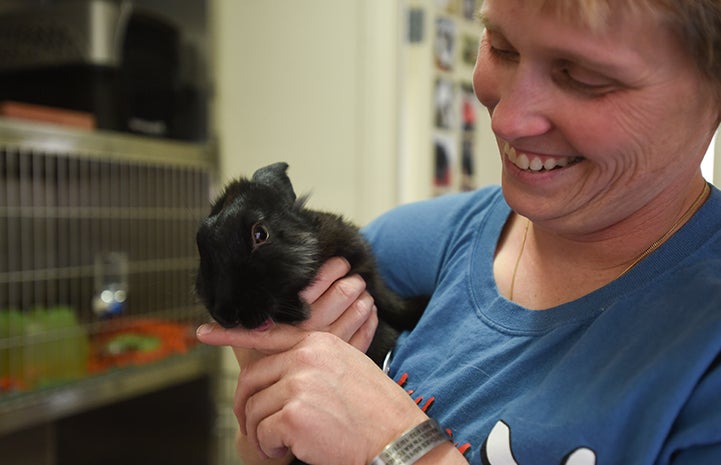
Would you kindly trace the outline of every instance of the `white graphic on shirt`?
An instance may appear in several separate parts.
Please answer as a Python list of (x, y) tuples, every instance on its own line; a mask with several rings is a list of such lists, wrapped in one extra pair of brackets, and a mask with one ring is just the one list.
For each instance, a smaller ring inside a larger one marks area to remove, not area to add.
[[(501, 420), (496, 423), (485, 442), (483, 446), (482, 460), (484, 465), (519, 465), (513, 454), (511, 446), (511, 430), (509, 426)], [(596, 465), (596, 457), (594, 451), (585, 447), (581, 447), (576, 449), (569, 454), (561, 461), (561, 465)]]

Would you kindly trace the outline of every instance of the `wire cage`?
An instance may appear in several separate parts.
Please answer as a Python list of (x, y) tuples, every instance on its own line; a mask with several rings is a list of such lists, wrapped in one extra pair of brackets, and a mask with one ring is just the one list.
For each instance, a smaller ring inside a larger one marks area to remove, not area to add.
[[(190, 144), (142, 140), (136, 137), (57, 130), (0, 121), (0, 433), (11, 428), (12, 411), (22, 411), (25, 419), (29, 402), (42, 406), (43, 399), (59, 387), (76, 386), (81, 381), (111, 375), (116, 376), (112, 383), (113, 396), (124, 390), (117, 377), (124, 368), (150, 365), (203, 350), (195, 345), (193, 331), (198, 322), (207, 318), (191, 293), (197, 261), (194, 237), (199, 220), (207, 213), (212, 167), (207, 150)], [(164, 375), (153, 368), (153, 376), (142, 376), (134, 371), (132, 385), (142, 383), (143, 377), (157, 384)], [(96, 386), (77, 396), (76, 403), (88, 402), (103, 391)], [(37, 409), (39, 415), (50, 415), (47, 405)], [(204, 359), (193, 362), (201, 369), (206, 369)]]

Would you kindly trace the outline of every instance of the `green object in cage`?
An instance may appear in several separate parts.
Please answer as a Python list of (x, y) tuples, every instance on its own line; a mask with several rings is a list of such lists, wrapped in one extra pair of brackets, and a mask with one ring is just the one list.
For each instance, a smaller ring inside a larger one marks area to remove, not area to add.
[(18, 310), (10, 310), (0, 311), (0, 392), (4, 390), (18, 388), (22, 384), (23, 374), (22, 346), (25, 321), (23, 315)]
[(107, 351), (113, 355), (118, 355), (130, 352), (151, 352), (159, 349), (162, 345), (162, 341), (158, 337), (141, 334), (129, 333), (119, 335), (112, 339), (107, 345)]
[(86, 374), (89, 349), (88, 337), (85, 330), (79, 323), (72, 308), (63, 306), (48, 308), (34, 308), (28, 311), (6, 310), (0, 311), (0, 378), (6, 389), (32, 388), (43, 385), (58, 383), (79, 378)]

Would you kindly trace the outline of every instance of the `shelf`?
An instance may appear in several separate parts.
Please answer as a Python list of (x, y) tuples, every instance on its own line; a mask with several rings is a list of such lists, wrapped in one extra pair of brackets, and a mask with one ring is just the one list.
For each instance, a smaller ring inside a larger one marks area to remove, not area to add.
[(152, 364), (115, 369), (106, 373), (86, 378), (66, 385), (24, 393), (13, 394), (0, 397), (0, 436), (26, 428), (49, 422), (75, 414), (199, 378), (215, 374), (219, 352), (214, 348), (200, 345), (187, 354), (170, 357)]
[(85, 130), (51, 124), (39, 123), (9, 118), (0, 117), (0, 145), (8, 149), (38, 151), (43, 151), (54, 154), (70, 154), (74, 157), (102, 158), (109, 160), (119, 160), (140, 161), (150, 163), (170, 163), (175, 165), (194, 166), (210, 169), (214, 166), (214, 151), (211, 145), (148, 137), (105, 130)]

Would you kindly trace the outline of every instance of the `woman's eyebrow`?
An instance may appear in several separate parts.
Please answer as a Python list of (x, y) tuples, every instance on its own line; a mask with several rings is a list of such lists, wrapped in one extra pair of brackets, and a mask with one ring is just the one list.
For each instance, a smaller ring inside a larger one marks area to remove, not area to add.
[(481, 26), (491, 32), (495, 34), (503, 35), (503, 28), (486, 15), (485, 9), (478, 12), (478, 20)]
[(484, 10), (481, 10), (478, 14), (478, 20), (483, 29), (495, 35), (503, 36), (503, 28), (496, 23), (490, 18), (486, 15)]
[(477, 14), (478, 20), (483, 27), (488, 28), (492, 28), (492, 22), (488, 17), (486, 13), (485, 9), (481, 9)]

